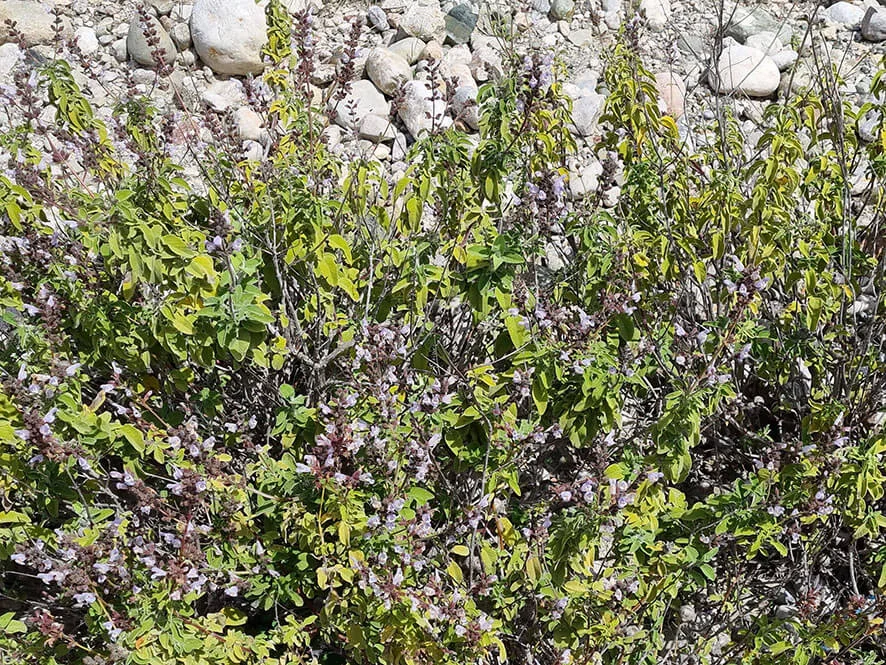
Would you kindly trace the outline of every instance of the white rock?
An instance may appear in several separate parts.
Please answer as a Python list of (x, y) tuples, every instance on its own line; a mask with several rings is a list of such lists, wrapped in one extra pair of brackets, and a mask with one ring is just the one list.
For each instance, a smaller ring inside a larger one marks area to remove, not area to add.
[[(0, 43), (5, 43), (11, 40), (9, 32), (5, 24), (8, 19), (16, 22), (17, 30), (23, 34), (26, 46), (55, 43), (56, 38), (54, 27), (54, 16), (47, 7), (47, 3), (40, 2), (33, 0), (2, 0), (0, 4)], [(63, 17), (63, 36), (69, 38), (72, 34), (71, 24), (67, 17)]]
[(849, 2), (841, 1), (832, 5), (825, 10), (824, 15), (826, 20), (843, 25), (851, 29), (859, 28), (865, 13), (865, 8)]
[(8, 80), (8, 76), (22, 59), (23, 53), (16, 43), (8, 43), (0, 46), (0, 80)]
[(331, 149), (341, 143), (342, 135), (342, 129), (337, 125), (328, 125), (321, 133), (321, 137), (325, 139), (327, 146)]
[(469, 126), (474, 130), (478, 130), (480, 121), (479, 112), (479, 108), (477, 105), (477, 95), (478, 91), (476, 86), (461, 86), (456, 89), (452, 99), (452, 106), (458, 118), (461, 118)]
[(191, 45), (191, 39), (190, 28), (187, 23), (179, 23), (174, 25), (170, 32), (170, 35), (173, 41), (180, 50), (188, 49)]
[(660, 31), (666, 26), (670, 18), (672, 10), (670, 0), (641, 0), (640, 5), (640, 11), (646, 17), (647, 25), (654, 31)]
[(798, 53), (792, 49), (785, 49), (771, 56), (773, 61), (781, 72), (788, 70), (796, 63), (799, 57)]
[(872, 7), (868, 7), (867, 11), (863, 18), (861, 25), (861, 33), (865, 40), (873, 42), (880, 42), (886, 40), (886, 11), (881, 11)]
[(465, 64), (456, 63), (445, 69), (441, 68), (446, 76), (455, 80), (455, 87), (472, 87), (476, 89), (477, 85), (473, 77), (469, 66)]
[(249, 140), (258, 141), (261, 139), (263, 132), (263, 121), (260, 115), (251, 108), (247, 106), (243, 106), (236, 110), (234, 118), (240, 138)]
[(391, 122), (389, 117), (371, 113), (363, 118), (359, 125), (359, 136), (374, 142), (385, 141), (393, 141), (396, 136), (396, 129)]
[(401, 56), (384, 47), (373, 48), (366, 62), (366, 74), (379, 90), (390, 96), (394, 95), (402, 83), (412, 79), (412, 71), (408, 62)]
[(445, 71), (447, 68), (457, 64), (468, 65), (472, 62), (472, 54), (470, 48), (465, 44), (454, 46), (444, 53), (441, 63), (441, 68)]
[(594, 33), (589, 29), (571, 30), (567, 37), (570, 43), (581, 48), (591, 45), (594, 40)]
[(77, 28), (74, 34), (74, 40), (81, 52), (87, 55), (91, 55), (97, 51), (99, 47), (98, 38), (94, 29), (87, 26), (82, 26)]
[(420, 56), (420, 59), (439, 61), (443, 59), (443, 50), (442, 43), (436, 40), (431, 40), (427, 42)]
[(717, 62), (716, 71), (712, 73), (712, 88), (718, 93), (729, 93), (738, 92), (753, 97), (767, 97), (777, 90), (780, 82), (780, 72), (775, 62), (758, 49), (740, 45), (733, 45), (724, 49)]
[(253, 0), (195, 0), (190, 20), (191, 36), (195, 49), (203, 62), (216, 73), (234, 75), (258, 74), (264, 69), (261, 51), (267, 40), (267, 24), (264, 9)]
[(483, 82), (491, 80), (498, 80), (504, 75), (504, 69), (502, 59), (497, 50), (489, 46), (484, 46), (480, 47), (475, 47), (470, 64), (470, 69), (473, 77), (476, 81)]
[(770, 31), (765, 31), (748, 36), (745, 45), (759, 50), (770, 56), (783, 50), (784, 48), (777, 34)]
[(445, 15), (441, 8), (438, 0), (413, 0), (412, 4), (405, 11), (399, 22), (399, 29), (406, 34), (426, 41), (435, 40), (442, 43), (446, 37)]
[(238, 106), (245, 102), (245, 95), (242, 84), (237, 80), (232, 79), (223, 81), (217, 81), (211, 84), (203, 93), (201, 98), (209, 107), (218, 112), (223, 112), (232, 106)]
[(744, 44), (750, 35), (765, 31), (776, 32), (783, 43), (790, 43), (793, 31), (790, 26), (776, 18), (765, 9), (763, 5), (749, 7), (738, 5), (725, 7), (724, 14), (728, 22), (724, 35), (734, 38), (740, 43)]
[(684, 108), (686, 89), (686, 85), (682, 78), (674, 72), (667, 71), (655, 73), (655, 84), (667, 113), (675, 119), (680, 118), (684, 112)]
[(597, 93), (591, 93), (583, 96), (573, 101), (572, 117), (573, 125), (571, 129), (574, 133), (584, 137), (592, 136), (597, 129), (597, 120), (603, 109), (605, 101), (605, 97)]
[(407, 37), (390, 45), (389, 50), (401, 56), (411, 65), (418, 61), (425, 47), (424, 42), (414, 37)]
[(446, 104), (442, 99), (435, 97), (429, 84), (425, 81), (412, 80), (405, 84), (405, 94), (398, 112), (400, 118), (404, 123), (413, 138), (418, 138), (426, 132), (450, 126), (453, 122), (446, 114)]
[(390, 105), (380, 91), (376, 89), (372, 82), (367, 80), (360, 80), (352, 83), (346, 97), (340, 101), (330, 100), (329, 105), (330, 109), (334, 110), (334, 122), (340, 126), (350, 130), (358, 127), (363, 118), (370, 113), (386, 116), (390, 115)]
[(111, 50), (114, 57), (118, 62), (123, 63), (127, 61), (128, 55), (127, 47), (125, 38), (121, 38), (113, 42), (111, 46)]
[(136, 14), (131, 21), (127, 35), (126, 44), (129, 55), (139, 64), (151, 67), (161, 64), (156, 62), (151, 48), (148, 44), (145, 35), (145, 29), (149, 28), (156, 31), (159, 40), (158, 47), (164, 51), (165, 55), (163, 59), (166, 64), (172, 64), (177, 54), (177, 50), (171, 38), (155, 16), (148, 15), (149, 26), (144, 25), (140, 16)]
[(264, 157), (264, 149), (262, 145), (256, 141), (252, 140), (247, 140), (243, 142), (243, 158), (249, 161), (262, 161)]
[(603, 172), (602, 164), (595, 159), (591, 163), (577, 170), (570, 170), (568, 179), (570, 199), (576, 200), (597, 192), (599, 188), (599, 177)]

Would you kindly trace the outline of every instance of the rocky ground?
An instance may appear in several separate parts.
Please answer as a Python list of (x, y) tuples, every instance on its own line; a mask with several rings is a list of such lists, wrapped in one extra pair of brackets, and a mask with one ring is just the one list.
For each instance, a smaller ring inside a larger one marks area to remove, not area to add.
[[(790, 93), (819, 83), (822, 62), (833, 63), (844, 80), (839, 92), (855, 106), (864, 103), (886, 39), (886, 9), (873, 0), (853, 0), (820, 5), (807, 1), (774, 0), (722, 6), (719, 0), (491, 0), (285, 0), (292, 12), (312, 6), (315, 67), (312, 79), (315, 102), (335, 101), (334, 120), (325, 132), (331, 145), (341, 154), (368, 154), (398, 171), (410, 142), (433, 125), (457, 121), (469, 132), (477, 131), (477, 112), (471, 105), (480, 85), (502, 74), (504, 53), (542, 52), (560, 56), (570, 70), (566, 92), (574, 99), (573, 131), (581, 148), (571, 166), (570, 191), (575, 199), (594, 191), (601, 168), (595, 153), (597, 122), (607, 92), (601, 83), (602, 57), (624, 21), (642, 21), (640, 45), (648, 68), (655, 72), (663, 107), (675, 118), (689, 141), (714, 117), (714, 109), (725, 103), (734, 104), (751, 145), (766, 106)], [(204, 107), (231, 114), (247, 158), (262, 159), (267, 141), (262, 118), (247, 105), (244, 77), (260, 73), (265, 65), (260, 54), (268, 30), (263, 5), (250, 0), (148, 0), (140, 12), (136, 3), (99, 0), (0, 0), (0, 21), (13, 20), (24, 37), (26, 53), (13, 40), (8, 26), (0, 27), (0, 84), (10, 85), (14, 69), (53, 55), (59, 40), (54, 25), (55, 15), (61, 16), (61, 32), (92, 60), (97, 77), (80, 77), (95, 105), (105, 109), (136, 91), (151, 93), (160, 108), (175, 108), (184, 117), (202, 114)], [(349, 64), (347, 43), (355, 18), (363, 23), (353, 67), (357, 78), (344, 100), (335, 100), (336, 73)], [(434, 62), (455, 87), (449, 109), (429, 81)], [(149, 45), (146, 30), (164, 51), (169, 85), (157, 85), (157, 50)], [(404, 93), (392, 111), (391, 100), (399, 91)], [(617, 200), (617, 191), (603, 199)]]

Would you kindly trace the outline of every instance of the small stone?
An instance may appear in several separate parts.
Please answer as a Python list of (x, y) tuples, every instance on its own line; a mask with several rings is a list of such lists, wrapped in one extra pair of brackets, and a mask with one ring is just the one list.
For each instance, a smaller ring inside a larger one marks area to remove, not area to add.
[(684, 112), (684, 108), (686, 89), (686, 84), (680, 76), (672, 72), (660, 72), (655, 74), (655, 84), (664, 105), (666, 112), (675, 119), (680, 118)]
[(23, 58), (23, 53), (17, 44), (13, 43), (8, 43), (0, 46), (0, 79), (5, 80), (15, 67)]
[(602, 198), (602, 204), (604, 208), (610, 209), (615, 207), (619, 203), (621, 192), (621, 188), (618, 186), (614, 186), (604, 192)]
[(311, 74), (311, 83), (316, 86), (324, 87), (330, 84), (334, 80), (336, 73), (336, 69), (334, 65), (330, 64), (321, 64), (314, 67)]
[(330, 99), (329, 107), (334, 113), (334, 122), (345, 129), (355, 129), (365, 116), (372, 113), (387, 117), (390, 113), (390, 105), (382, 94), (370, 80), (359, 80), (352, 83), (345, 98), (338, 102)]
[(782, 620), (786, 620), (796, 616), (797, 610), (795, 606), (789, 605), (780, 605), (776, 607), (775, 616), (776, 618)]
[(147, 4), (155, 11), (158, 16), (165, 16), (170, 14), (176, 1), (174, 0), (147, 0)]
[(492, 80), (498, 80), (504, 75), (504, 69), (502, 60), (498, 51), (491, 47), (487, 46), (483, 46), (474, 50), (471, 61), (469, 66), (473, 77), (476, 81), (481, 82)]
[(685, 604), (679, 608), (679, 614), (681, 622), (686, 623), (691, 623), (695, 621), (697, 617), (696, 611), (693, 605), (689, 604)]
[(192, 67), (196, 62), (196, 55), (193, 51), (189, 50), (183, 50), (179, 55), (182, 65), (186, 67)]
[(321, 136), (326, 142), (327, 146), (331, 149), (341, 143), (342, 135), (342, 129), (337, 125), (329, 125), (321, 131)]
[(90, 55), (94, 53), (98, 50), (99, 46), (98, 38), (95, 31), (92, 28), (85, 26), (77, 28), (74, 34), (74, 39), (77, 46), (83, 54)]
[(438, 0), (416, 0), (409, 6), (400, 19), (399, 24), (400, 30), (406, 34), (426, 41), (435, 40), (442, 43), (446, 36), (446, 27), (445, 16), (440, 7)]
[(749, 36), (745, 42), (745, 45), (759, 50), (770, 56), (783, 50), (784, 48), (776, 33), (769, 31), (764, 31)]
[(261, 144), (254, 140), (247, 140), (243, 142), (243, 158), (249, 161), (261, 162), (264, 157), (264, 149)]
[(438, 61), (442, 60), (443, 54), (443, 49), (441, 43), (435, 40), (430, 40), (425, 46), (421, 55), (421, 59)]
[(234, 116), (238, 134), (241, 139), (246, 139), (256, 141), (261, 139), (263, 132), (263, 121), (260, 115), (248, 106), (244, 106), (237, 109)]
[[(148, 15), (147, 26), (142, 22), (142, 18), (136, 14), (130, 25), (126, 40), (127, 49), (130, 56), (139, 64), (152, 67), (162, 64), (170, 64), (174, 61), (177, 54), (177, 50), (171, 38), (156, 17)], [(155, 31), (159, 40), (157, 47), (165, 53), (162, 63), (155, 61), (154, 54), (146, 39), (145, 34), (146, 28)]]
[(132, 71), (132, 80), (137, 85), (143, 85), (147, 86), (153, 84), (157, 78), (157, 73), (151, 69), (137, 68)]
[(715, 70), (712, 74), (712, 87), (716, 93), (727, 93), (739, 92), (752, 97), (768, 97), (777, 90), (780, 82), (780, 72), (775, 62), (758, 49), (740, 45), (733, 45), (724, 49), (719, 58)]
[(114, 57), (120, 63), (126, 62), (128, 58), (127, 41), (124, 37), (113, 42), (111, 46), (111, 50)]
[(868, 41), (875, 42), (880, 42), (886, 40), (886, 11), (880, 11), (872, 7), (869, 7), (863, 18), (861, 25), (861, 33), (863, 38)]
[(584, 166), (580, 169), (574, 170), (570, 170), (568, 177), (570, 199), (577, 200), (583, 198), (598, 191), (599, 187), (599, 178), (603, 172), (603, 165), (595, 159), (589, 164)]
[(214, 82), (202, 93), (201, 100), (213, 110), (220, 113), (225, 111), (232, 106), (238, 106), (245, 101), (245, 96), (242, 84), (238, 80), (232, 79)]
[(389, 29), (389, 25), (386, 14), (382, 8), (376, 5), (372, 5), (367, 11), (367, 21), (370, 27), (377, 32), (383, 32)]
[(477, 23), (478, 16), (470, 4), (464, 3), (453, 7), (445, 17), (446, 35), (446, 41), (451, 44), (458, 45), (468, 43), (475, 28)]
[(797, 61), (799, 57), (798, 53), (792, 49), (785, 49), (771, 56), (771, 58), (781, 72), (783, 72), (791, 68)]
[(553, 21), (567, 20), (573, 16), (575, 8), (575, 4), (574, 0), (552, 0), (549, 15)]
[(412, 37), (407, 37), (390, 45), (388, 49), (404, 58), (409, 65), (413, 65), (420, 59), (421, 55), (425, 48), (425, 44), (419, 39)]
[(179, 23), (174, 25), (170, 33), (171, 38), (178, 48), (182, 50), (188, 49), (191, 45), (191, 35), (189, 25), (186, 23)]
[(477, 97), (478, 91), (476, 86), (464, 85), (456, 89), (452, 99), (452, 106), (458, 118), (463, 120), (466, 124), (474, 130), (478, 130), (480, 121), (479, 112), (479, 108), (477, 104)]
[(264, 68), (261, 51), (267, 41), (267, 23), (263, 6), (252, 0), (195, 0), (190, 20), (191, 37), (196, 51), (202, 61), (216, 73), (233, 75), (259, 74)]
[(444, 129), (452, 124), (452, 120), (446, 114), (446, 102), (435, 95), (426, 81), (408, 81), (405, 85), (405, 94), (398, 111), (399, 116), (406, 126), (412, 137), (417, 139), (427, 132), (439, 129)]
[(662, 31), (667, 24), (670, 18), (672, 9), (671, 8), (670, 0), (641, 0), (640, 5), (640, 11), (646, 18), (647, 24), (650, 29), (654, 31)]
[(569, 42), (578, 47), (585, 47), (591, 45), (593, 42), (593, 32), (589, 29), (572, 30), (567, 36)]
[(840, 24), (850, 29), (856, 29), (860, 26), (865, 14), (865, 9), (850, 2), (840, 1), (827, 8), (824, 13), (825, 19), (835, 23)]
[(877, 128), (880, 123), (880, 118), (878, 112), (871, 110), (857, 122), (856, 133), (863, 142), (869, 144), (874, 142), (878, 139), (877, 132)]
[(384, 47), (377, 47), (371, 51), (366, 63), (366, 74), (379, 90), (390, 96), (394, 95), (402, 83), (412, 79), (412, 71), (408, 62), (401, 56)]
[(359, 126), (359, 137), (375, 142), (386, 141), (393, 141), (396, 136), (396, 129), (391, 122), (389, 117), (371, 113), (364, 117)]
[(597, 131), (597, 120), (603, 108), (605, 101), (605, 97), (597, 93), (592, 93), (581, 97), (573, 102), (572, 119), (573, 124), (572, 129), (575, 134), (584, 137), (592, 136)]
[(405, 159), (408, 151), (408, 144), (406, 135), (398, 131), (392, 146), (391, 159), (398, 161)]

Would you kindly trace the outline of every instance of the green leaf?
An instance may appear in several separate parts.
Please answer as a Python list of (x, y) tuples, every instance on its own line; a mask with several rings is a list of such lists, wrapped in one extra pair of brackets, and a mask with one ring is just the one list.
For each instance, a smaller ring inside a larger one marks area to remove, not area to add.
[(528, 331), (521, 323), (523, 317), (515, 316), (509, 316), (505, 318), (505, 324), (514, 347), (519, 348), (525, 345), (530, 336)]
[(186, 335), (193, 335), (194, 331), (193, 322), (186, 316), (179, 311), (177, 311), (173, 314), (172, 321), (173, 326), (180, 332)]
[(125, 424), (120, 426), (117, 430), (139, 454), (144, 453), (145, 447), (145, 442), (143, 433), (134, 426), (130, 424)]
[(15, 616), (14, 612), (9, 612), (0, 616), (0, 629), (5, 634), (27, 633), (27, 627), (25, 623), (14, 618)]
[(179, 237), (174, 235), (169, 234), (163, 236), (162, 239), (164, 245), (176, 255), (183, 258), (193, 258), (197, 253), (191, 248)]

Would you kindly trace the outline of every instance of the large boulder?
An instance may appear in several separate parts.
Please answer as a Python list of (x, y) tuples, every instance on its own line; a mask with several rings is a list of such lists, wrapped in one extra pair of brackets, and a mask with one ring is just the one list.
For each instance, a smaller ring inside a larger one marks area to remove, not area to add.
[(163, 63), (172, 64), (175, 60), (177, 53), (176, 47), (170, 36), (157, 18), (148, 14), (145, 21), (140, 15), (136, 14), (131, 21), (126, 40), (126, 45), (129, 56), (139, 64), (148, 67), (155, 67), (162, 63), (156, 62), (152, 48), (147, 41), (146, 32), (151, 31), (159, 41), (157, 47), (163, 51)]
[(377, 88), (389, 96), (393, 96), (401, 84), (413, 78), (411, 68), (407, 60), (397, 53), (383, 47), (376, 47), (370, 53), (366, 62), (365, 70), (367, 75)]
[(879, 42), (886, 41), (886, 11), (878, 10), (873, 7), (868, 7), (861, 23), (861, 34), (865, 40), (873, 42)]
[(438, 0), (414, 0), (406, 10), (400, 19), (399, 24), (400, 30), (406, 34), (420, 39), (426, 42), (433, 40), (443, 43), (446, 36), (446, 27), (445, 16)]
[(715, 92), (727, 94), (740, 93), (753, 97), (768, 97), (778, 89), (780, 82), (780, 71), (775, 62), (763, 52), (755, 48), (734, 44), (724, 49), (718, 59), (715, 71), (711, 72), (711, 85)]
[(641, 0), (640, 5), (640, 11), (645, 17), (649, 28), (654, 31), (660, 31), (664, 29), (670, 18), (672, 10), (670, 0)]
[(333, 119), (336, 124), (346, 129), (353, 129), (359, 127), (364, 118), (370, 114), (385, 116), (390, 115), (390, 105), (381, 92), (369, 80), (359, 80), (352, 83), (345, 97), (340, 100), (330, 100), (329, 108), (333, 115)]
[(196, 0), (190, 19), (191, 35), (194, 47), (203, 62), (215, 72), (221, 74), (235, 75), (258, 74), (264, 67), (261, 51), (267, 40), (267, 24), (264, 8), (252, 0)]
[(449, 127), (452, 123), (451, 118), (446, 115), (446, 104), (444, 100), (435, 95), (427, 81), (413, 80), (405, 84), (405, 94), (398, 110), (398, 115), (414, 138), (419, 138), (422, 134), (437, 129)]
[(749, 36), (762, 32), (772, 32), (778, 35), (782, 43), (790, 43), (793, 31), (788, 24), (776, 18), (761, 6), (747, 7), (739, 5), (731, 9), (726, 8), (726, 16), (727, 24), (725, 30), (725, 35), (733, 38), (743, 45)]
[(683, 115), (684, 109), (686, 90), (686, 85), (683, 79), (677, 74), (671, 71), (663, 71), (655, 74), (655, 84), (658, 91), (666, 113), (677, 119)]
[[(7, 43), (13, 40), (6, 25), (6, 21), (15, 21), (16, 29), (23, 34), (25, 45), (29, 47), (41, 44), (50, 44), (55, 42), (56, 36), (54, 29), (55, 16), (47, 7), (47, 3), (30, 0), (1, 0), (0, 5), (0, 43)], [(72, 33), (71, 25), (67, 18), (62, 18), (63, 37), (70, 37)]]

